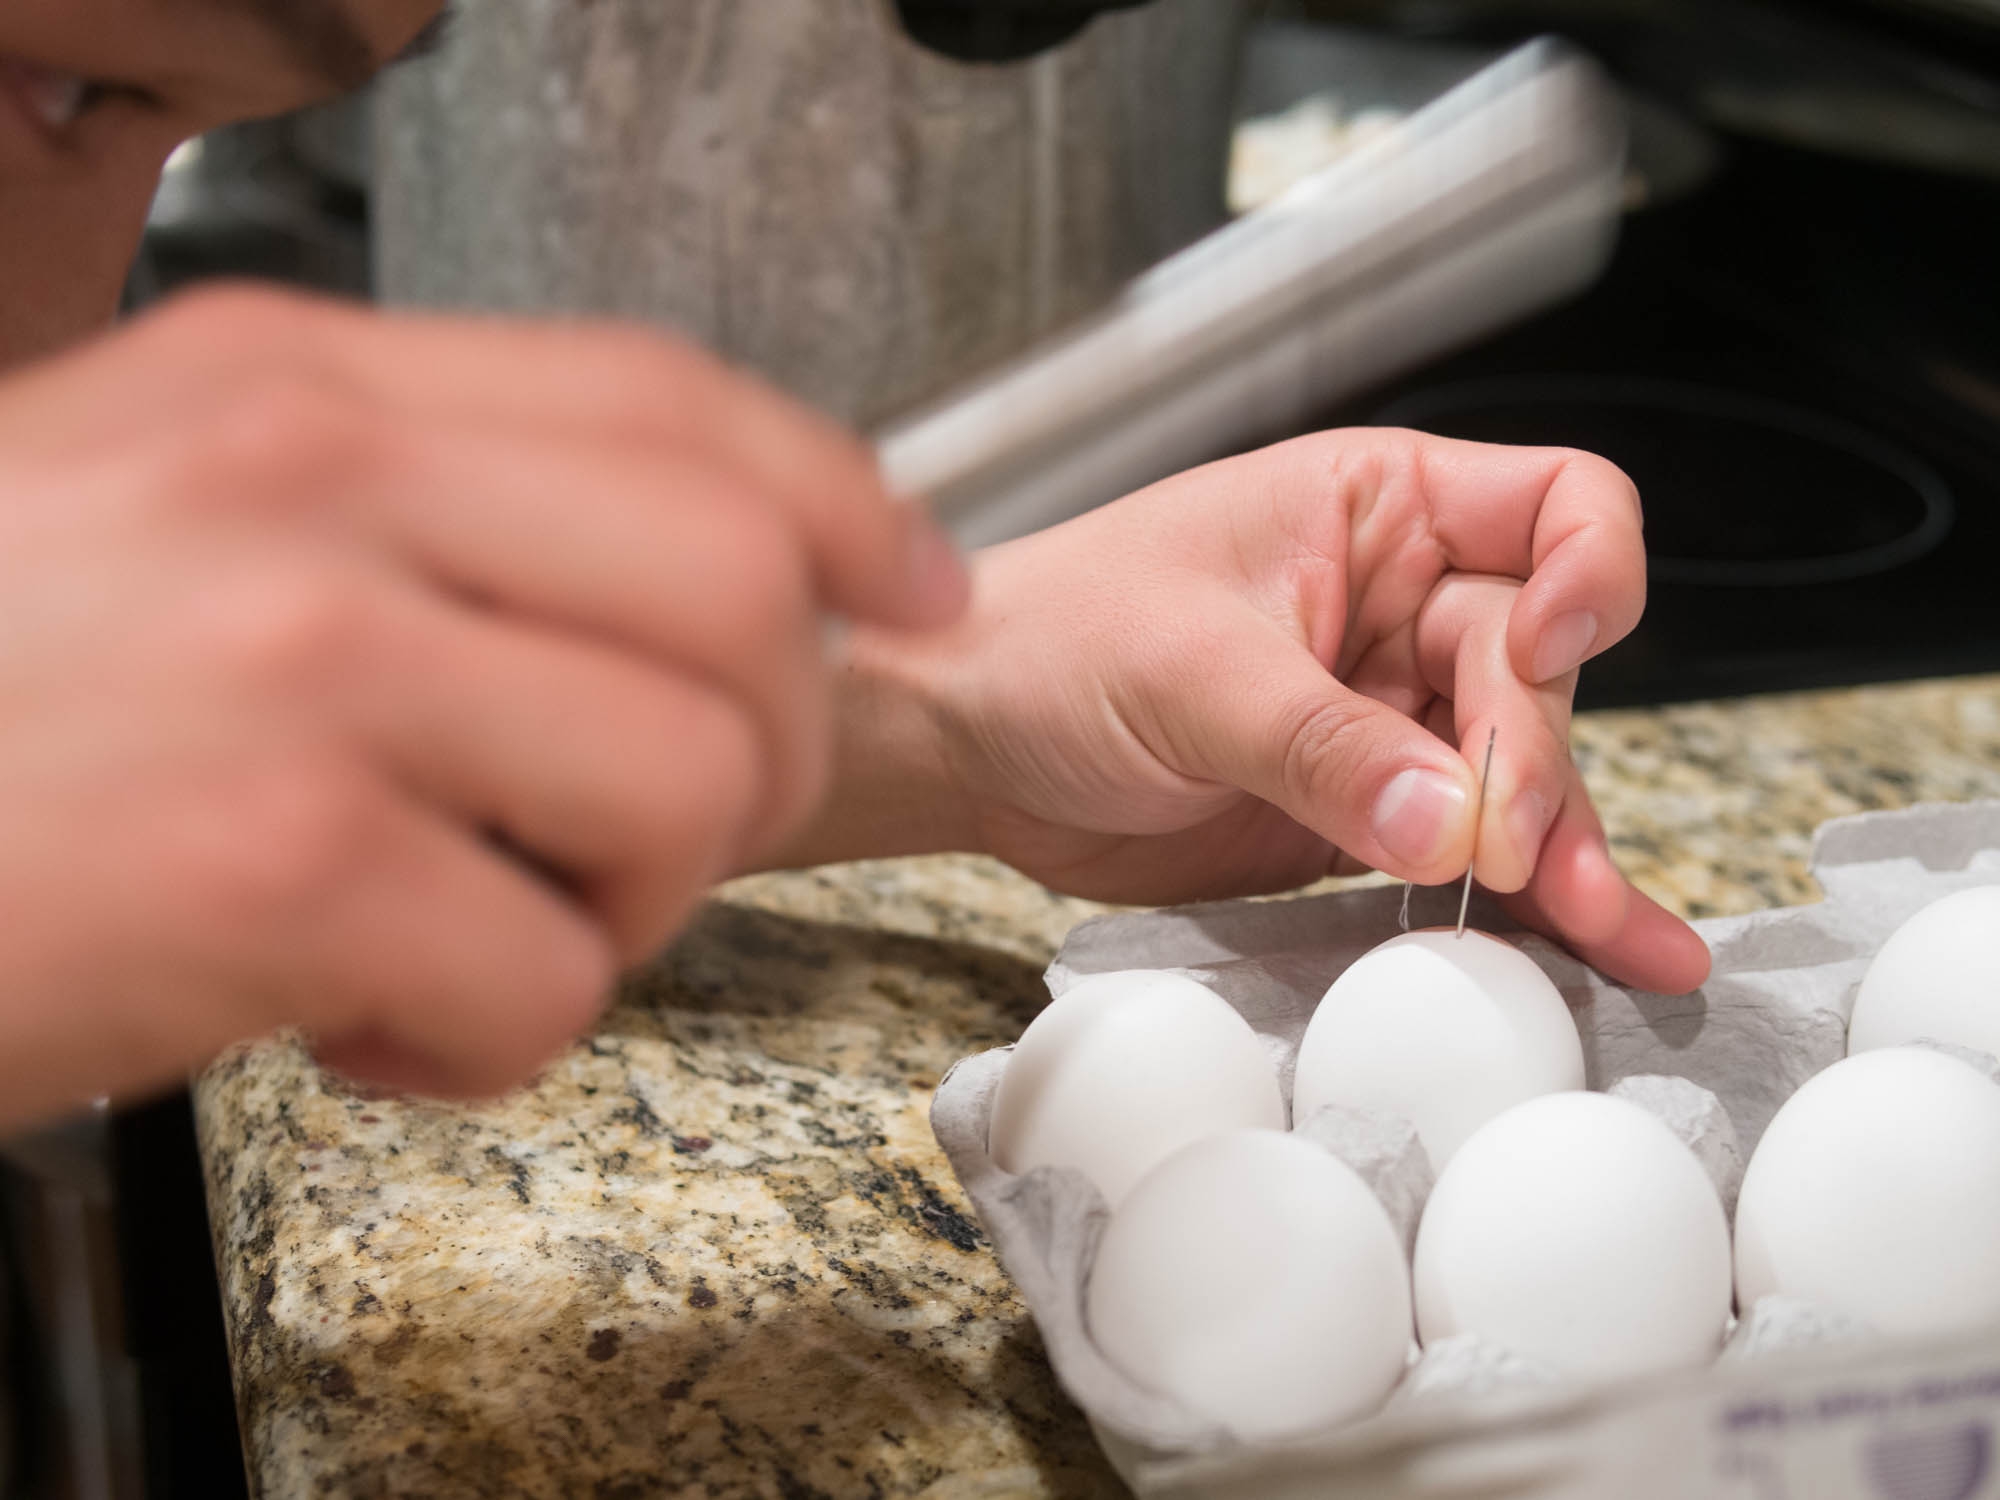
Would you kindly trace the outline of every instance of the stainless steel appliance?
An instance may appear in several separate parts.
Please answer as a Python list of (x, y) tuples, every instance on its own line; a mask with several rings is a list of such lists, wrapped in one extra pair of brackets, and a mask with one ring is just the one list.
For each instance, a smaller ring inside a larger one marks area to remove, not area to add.
[(1092, 309), (1129, 278), (1218, 224), (1245, 0), (1159, 0), (1113, 6), (1076, 0), (700, 0), (661, 6), (654, 0), (513, 0), (460, 8), (439, 51), (386, 76), (380, 94), (376, 207), (377, 287), (389, 302), (625, 315), (674, 325), (835, 414), (869, 427)]
[(186, 1093), (117, 1112), (100, 1107), (83, 1116), (0, 1144), (0, 1268), (7, 1276), (0, 1304), (0, 1397), (0, 1497), (21, 1500), (229, 1500), (247, 1493), (192, 1115)]
[(6, 1316), (8, 1407), (0, 1491), (13, 1500), (136, 1500), (143, 1495), (136, 1368), (125, 1345), (124, 1301), (116, 1234), (110, 1114), (102, 1109), (10, 1141), (0, 1147), (0, 1261), (8, 1280)]
[(1018, 361), (877, 435), (884, 474), (899, 489), (928, 497), (940, 519), (968, 546), (1004, 540), (1061, 520), (1209, 457), (1225, 446), (1300, 423), (1317, 404), (1371, 384), (1570, 295), (1594, 279), (1610, 253), (1620, 203), (1624, 134), (1618, 101), (1596, 68), (1559, 45), (1543, 41), (1515, 50), (1238, 220), (1135, 280), (1102, 312)]

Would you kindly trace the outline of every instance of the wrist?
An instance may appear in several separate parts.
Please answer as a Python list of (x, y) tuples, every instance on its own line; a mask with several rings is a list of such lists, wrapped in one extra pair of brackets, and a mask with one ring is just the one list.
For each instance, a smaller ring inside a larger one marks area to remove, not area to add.
[(855, 626), (835, 678), (833, 770), (829, 789), (812, 821), (757, 864), (761, 868), (792, 868), (855, 859), (977, 850), (977, 822), (957, 768), (959, 758), (946, 704), (953, 658), (941, 639)]

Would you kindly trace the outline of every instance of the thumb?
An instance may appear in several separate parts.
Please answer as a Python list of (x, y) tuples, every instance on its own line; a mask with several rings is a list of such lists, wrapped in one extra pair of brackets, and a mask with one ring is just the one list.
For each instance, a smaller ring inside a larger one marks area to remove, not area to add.
[(1476, 779), (1458, 751), (1400, 712), (1347, 688), (1295, 641), (1264, 639), (1238, 642), (1225, 669), (1202, 673), (1183, 732), (1201, 775), (1231, 783), (1277, 806), (1299, 823), (1375, 869), (1422, 884), (1442, 884), (1463, 874), (1473, 851)]

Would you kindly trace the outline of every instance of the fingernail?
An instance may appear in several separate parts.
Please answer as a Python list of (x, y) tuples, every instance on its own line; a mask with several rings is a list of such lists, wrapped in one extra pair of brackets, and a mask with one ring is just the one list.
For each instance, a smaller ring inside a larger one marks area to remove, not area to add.
[(950, 538), (925, 510), (913, 506), (907, 540), (907, 576), (921, 614), (940, 623), (955, 617), (963, 608), (970, 592), (970, 579), (962, 556)]
[(1547, 834), (1549, 823), (1549, 807), (1546, 799), (1533, 789), (1524, 789), (1517, 794), (1509, 805), (1505, 820), (1509, 836), (1526, 869), (1531, 872), (1537, 864), (1542, 844)]
[(1534, 651), (1532, 665), (1536, 683), (1548, 682), (1579, 667), (1588, 656), (1599, 634), (1599, 621), (1593, 612), (1575, 611), (1557, 617), (1546, 626)]
[(1456, 821), (1464, 816), (1468, 803), (1464, 789), (1453, 778), (1429, 769), (1409, 769), (1394, 777), (1379, 795), (1373, 810), (1372, 825), (1376, 838), (1388, 854), (1412, 868), (1429, 864), (1440, 852)]

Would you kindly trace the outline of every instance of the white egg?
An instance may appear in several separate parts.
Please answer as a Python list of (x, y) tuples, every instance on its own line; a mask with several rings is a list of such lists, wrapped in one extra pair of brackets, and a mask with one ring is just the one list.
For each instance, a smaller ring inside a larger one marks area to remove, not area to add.
[(1559, 991), (1532, 959), (1499, 938), (1475, 931), (1425, 930), (1401, 935), (1370, 951), (1344, 971), (1327, 991), (1308, 1025), (1297, 1056), (1292, 1117), (1301, 1123), (1327, 1103), (1400, 1114), (1415, 1125), (1435, 1168), (1441, 1171), (1461, 1142), (1486, 1120), (1517, 1103), (1542, 1094), (1584, 1088), (1584, 1061), (1576, 1025)]
[(1496, 1116), (1467, 1139), (1437, 1181), (1420, 1226), (1413, 1264), (1417, 1322), (1424, 1344), (1468, 1332), (1569, 1376), (1597, 1382), (1698, 1365), (1716, 1356), (1730, 1309), (1731, 1269), (1728, 1227), (1715, 1188), (1694, 1155), (1655, 1115), (1624, 1100), (1576, 1091), (1538, 1097)]
[(1384, 1400), (1404, 1370), (1411, 1334), (1409, 1275), (1399, 1239), (1380, 1203), (1352, 1168), (1298, 1137), (1272, 1131), (1236, 1131), (1189, 1145), (1152, 1170), (1111, 1215), (1084, 1291), (1087, 1326), (1101, 1353), (1139, 1385), (1168, 1396), (1247, 1440), (1299, 1434), (1368, 1413)]
[(2000, 1055), (2000, 885), (1965, 889), (1932, 903), (1905, 922), (1882, 946), (1859, 988), (1850, 1023), (1848, 1049), (1850, 1054), (1929, 1038)]
[(1886, 1333), (1933, 1333), (2000, 1321), (2000, 1087), (1964, 1061), (1927, 1048), (1871, 1049), (1835, 1064), (1806, 1082), (1771, 1119), (1746, 1171), (1737, 1207), (1735, 1253), (1738, 1300), (1746, 1308), (1776, 1292), (1846, 1314)]
[(1251, 1027), (1227, 1002), (1194, 980), (1164, 971), (1133, 970), (1088, 976), (1051, 1003), (1030, 1023), (1008, 1061), (995, 1094), (989, 1127), (989, 1151), (1000, 1168), (1018, 1174), (1046, 1164), (1081, 1170), (1114, 1207), (1148, 1169), (1182, 1146), (1207, 1135), (1241, 1127), (1285, 1128), (1285, 1109), (1273, 1057)]

